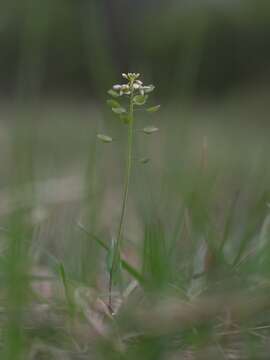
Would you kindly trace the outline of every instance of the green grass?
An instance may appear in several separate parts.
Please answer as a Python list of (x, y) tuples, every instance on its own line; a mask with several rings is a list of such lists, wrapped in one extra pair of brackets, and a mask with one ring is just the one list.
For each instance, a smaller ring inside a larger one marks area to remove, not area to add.
[[(157, 125), (161, 131), (146, 141), (143, 134), (136, 135), (134, 158), (150, 157), (151, 161), (147, 165), (134, 161), (123, 239), (121, 286), (114, 289), (113, 300), (116, 315), (112, 318), (108, 310), (108, 275), (106, 270), (107, 254), (112, 238), (116, 233), (119, 220), (124, 165), (123, 150), (125, 131), (109, 113), (104, 113), (94, 105), (40, 104), (36, 107), (12, 107), (8, 104), (2, 104), (0, 170), (0, 225), (1, 229), (0, 266), (1, 291), (0, 296), (0, 358), (7, 360), (55, 359), (66, 360), (89, 359), (169, 359), (268, 359), (270, 330), (269, 293), (270, 252), (269, 248), (270, 224), (270, 177), (268, 159), (269, 147), (266, 102), (265, 98), (238, 97), (219, 104), (199, 104), (183, 107), (164, 104), (162, 111), (152, 119), (138, 119), (138, 128), (146, 122)], [(105, 129), (117, 142), (103, 146), (96, 141), (96, 134)]]

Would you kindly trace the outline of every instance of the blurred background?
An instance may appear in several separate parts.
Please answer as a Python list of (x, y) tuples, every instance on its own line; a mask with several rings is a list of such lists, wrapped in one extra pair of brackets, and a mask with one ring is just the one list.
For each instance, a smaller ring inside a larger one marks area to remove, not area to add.
[[(95, 355), (89, 341), (93, 335), (84, 320), (69, 324), (70, 305), (67, 286), (78, 295), (78, 289), (94, 289), (106, 303), (108, 295), (107, 285), (106, 256), (93, 237), (97, 236), (108, 245), (115, 235), (119, 220), (125, 160), (126, 129), (106, 106), (107, 90), (121, 81), (121, 72), (140, 72), (145, 83), (157, 86), (148, 105), (162, 104), (160, 112), (154, 115), (137, 114), (136, 125), (138, 129), (147, 125), (159, 126), (160, 132), (148, 137), (136, 132), (134, 163), (125, 229), (125, 258), (145, 275), (145, 290), (159, 297), (169, 293), (186, 300), (202, 294), (219, 296), (216, 305), (221, 308), (220, 297), (255, 291), (268, 289), (270, 270), (269, 232), (270, 174), (269, 164), (270, 68), (270, 0), (38, 0), (0, 0), (0, 301), (1, 305), (0, 356), (5, 360), (34, 359), (138, 359), (217, 359), (222, 349), (225, 360), (240, 347), (229, 340), (224, 343), (212, 335), (212, 318), (199, 326), (193, 318), (194, 327), (183, 330), (181, 340), (174, 338), (168, 349), (167, 337), (150, 336), (140, 339), (125, 356), (112, 346), (99, 341)], [(259, 360), (258, 350), (269, 355), (269, 333), (253, 338), (241, 338), (236, 340)], [(193, 275), (202, 273), (213, 266), (215, 278), (211, 284), (204, 279), (194, 283)], [(256, 326), (268, 326), (269, 309), (256, 317)], [(100, 144), (95, 136), (101, 132), (113, 137), (113, 143)], [(141, 326), (133, 322), (124, 328), (129, 333)], [(78, 308), (84, 313), (87, 306), (80, 298)], [(151, 160), (144, 166), (136, 160), (146, 157)], [(197, 357), (188, 351), (201, 350)], [(228, 302), (238, 305), (239, 298)], [(125, 284), (129, 283), (131, 276), (124, 279)]]
[(159, 94), (168, 99), (193, 96), (218, 97), (246, 89), (250, 86), (267, 85), (269, 76), (269, 18), (270, 14), (268, 1), (264, 0), (255, 1), (249, 0), (226, 1), (218, 0), (189, 1), (185, 0), (175, 1), (131, 1), (121, 0), (114, 2), (108, 0), (90, 1), (84, 0), (77, 2), (71, 0), (43, 1), (39, 0), (9, 1), (2, 0), (1, 5), (0, 47), (1, 51), (1, 93), (3, 97), (60, 96), (67, 96), (74, 100), (84, 98), (95, 98), (104, 94), (104, 88), (109, 87), (123, 70), (133, 69), (142, 73), (148, 78), (158, 81)]

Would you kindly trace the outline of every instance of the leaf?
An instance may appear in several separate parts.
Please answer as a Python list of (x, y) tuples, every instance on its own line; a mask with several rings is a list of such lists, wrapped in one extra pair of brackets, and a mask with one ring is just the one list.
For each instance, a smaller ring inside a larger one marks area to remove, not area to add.
[(107, 251), (109, 250), (109, 248), (107, 244), (100, 239), (100, 238), (93, 234), (88, 231), (81, 223), (77, 223), (78, 228), (82, 230), (83, 232), (89, 236), (94, 240), (104, 249)]
[(136, 105), (140, 106), (145, 104), (148, 97), (147, 95), (136, 95), (133, 99), (133, 103)]
[(71, 295), (65, 270), (63, 263), (60, 262), (59, 265), (59, 273), (64, 289), (66, 299), (69, 310), (70, 315), (72, 316), (74, 315), (75, 305)]
[(102, 134), (98, 134), (97, 137), (98, 139), (105, 143), (109, 143), (112, 142), (112, 138), (106, 135)]
[(146, 110), (147, 112), (152, 113), (156, 112), (160, 110), (161, 105), (158, 105), (151, 107)]
[[(128, 262), (121, 258), (121, 264), (123, 268), (124, 269), (139, 282), (142, 283), (144, 282), (144, 278), (143, 277), (138, 270), (128, 263)], [(94, 240), (107, 252), (109, 251), (109, 247), (105, 242), (95, 235), (91, 233), (80, 223), (76, 224), (79, 228), (81, 230), (88, 236), (92, 238)]]
[(110, 106), (112, 108), (120, 108), (121, 106), (117, 101), (112, 99), (108, 99), (107, 102), (108, 106)]
[(149, 135), (158, 131), (160, 130), (156, 127), (154, 126), (148, 126), (150, 127), (145, 127), (142, 131), (147, 135)]
[(126, 113), (126, 109), (125, 109), (121, 107), (116, 107), (114, 108), (113, 106), (112, 110), (114, 113), (118, 115)]
[(112, 239), (110, 247), (108, 249), (107, 257), (106, 259), (107, 271), (110, 273), (112, 270), (115, 254), (115, 248), (116, 250), (115, 241), (116, 240)]
[(113, 97), (118, 97), (121, 95), (112, 89), (111, 88), (108, 92), (109, 95)]
[(110, 248), (109, 249), (107, 255), (107, 270), (112, 276), (113, 281), (114, 283), (120, 278), (121, 274), (121, 259), (118, 246), (115, 239), (112, 239)]

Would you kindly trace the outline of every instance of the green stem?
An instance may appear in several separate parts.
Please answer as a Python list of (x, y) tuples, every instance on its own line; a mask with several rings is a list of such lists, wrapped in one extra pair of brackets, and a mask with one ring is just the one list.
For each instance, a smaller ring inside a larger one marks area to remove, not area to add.
[(133, 121), (134, 123), (133, 114), (133, 96), (131, 96), (130, 109), (129, 113), (130, 115), (130, 120), (128, 128), (128, 144), (127, 155), (126, 174), (126, 178), (124, 186), (123, 200), (122, 205), (120, 221), (118, 231), (118, 233), (116, 245), (118, 249), (119, 250), (120, 250), (121, 240), (123, 228), (125, 214), (128, 197), (129, 188), (131, 172), (132, 163), (132, 159), (133, 137)]
[(112, 266), (110, 271), (109, 286), (109, 308), (113, 313), (112, 306), (112, 297), (113, 277), (115, 269), (117, 265), (121, 258), (120, 256), (121, 252), (121, 243), (124, 223), (127, 204), (128, 198), (130, 181), (132, 164), (133, 139), (134, 110), (133, 91), (130, 96), (129, 113), (128, 138), (127, 150), (126, 169), (123, 197), (121, 211), (120, 219), (117, 236), (116, 243), (116, 248), (114, 254)]

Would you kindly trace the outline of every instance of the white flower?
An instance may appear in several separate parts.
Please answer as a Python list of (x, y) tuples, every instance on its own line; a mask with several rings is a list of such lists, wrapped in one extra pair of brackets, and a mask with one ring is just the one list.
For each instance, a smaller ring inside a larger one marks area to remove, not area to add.
[(138, 90), (139, 89), (141, 85), (139, 85), (139, 84), (135, 82), (133, 85), (133, 89)]
[(150, 92), (154, 90), (154, 86), (152, 85), (144, 86), (142, 81), (137, 79), (141, 76), (140, 75), (139, 73), (122, 73), (122, 77), (129, 81), (127, 82), (129, 83), (123, 84), (121, 85), (117, 84), (113, 86), (113, 90), (118, 91), (120, 96), (125, 95), (129, 95), (133, 92), (139, 92), (139, 94), (143, 95)]

